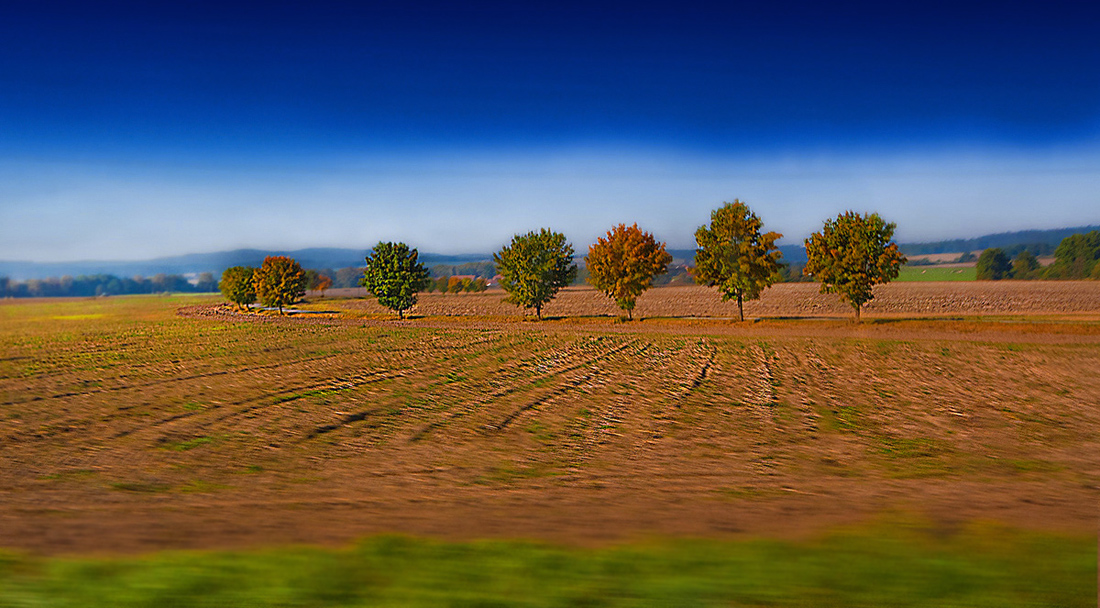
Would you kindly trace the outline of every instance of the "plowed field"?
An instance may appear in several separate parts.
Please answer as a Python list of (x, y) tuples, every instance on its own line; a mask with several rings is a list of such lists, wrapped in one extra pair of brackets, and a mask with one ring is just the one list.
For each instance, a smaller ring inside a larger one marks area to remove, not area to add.
[[(864, 315), (871, 317), (910, 316), (1051, 314), (1083, 314), (1100, 315), (1100, 281), (983, 281), (979, 282), (921, 282), (893, 283), (876, 287), (874, 299), (864, 308)], [(745, 317), (831, 317), (852, 315), (852, 309), (835, 295), (819, 293), (819, 285), (814, 283), (776, 284), (766, 290), (760, 299), (745, 303)], [(737, 316), (737, 301), (722, 302), (716, 290), (698, 286), (673, 286), (652, 289), (639, 296), (634, 317), (698, 317), (729, 318)], [(505, 294), (500, 289), (480, 293), (460, 294), (422, 294), (413, 314), (440, 315), (514, 316), (523, 314), (521, 309), (501, 301)], [(610, 299), (589, 287), (572, 287), (562, 291), (542, 312), (546, 317), (615, 316), (621, 313)], [(350, 304), (354, 309), (379, 314), (388, 312), (371, 299), (359, 299)], [(366, 295), (362, 289), (354, 290), (330, 290), (329, 295)]]
[[(750, 324), (698, 320), (619, 323), (610, 318), (518, 323), (493, 315), (517, 315), (514, 307), (498, 308), (500, 293), (424, 297), (417, 313), (434, 315), (460, 301), (482, 317), (428, 317), (405, 321), (353, 317), (372, 310), (366, 301), (327, 299), (309, 306), (343, 313), (281, 318), (229, 314), (212, 300), (145, 297), (0, 303), (0, 545), (53, 553), (344, 541), (374, 532), (407, 532), (454, 538), (522, 536), (588, 544), (643, 535), (798, 535), (892, 511), (916, 512), (950, 529), (962, 522), (990, 519), (1027, 527), (1094, 532), (1100, 468), (1100, 283), (1015, 283), (972, 291), (969, 284), (882, 290), (874, 312), (974, 314), (989, 310), (1019, 316), (1006, 323), (980, 319), (890, 321), (856, 327), (841, 321), (776, 320)], [(643, 316), (731, 316), (732, 306), (697, 288), (663, 288), (646, 293), (635, 314)], [(790, 285), (746, 309), (751, 315), (847, 314), (827, 296), (800, 302), (815, 286)], [(591, 290), (570, 290), (545, 311), (549, 316), (607, 314)], [(934, 302), (956, 302), (956, 310), (941, 311)]]

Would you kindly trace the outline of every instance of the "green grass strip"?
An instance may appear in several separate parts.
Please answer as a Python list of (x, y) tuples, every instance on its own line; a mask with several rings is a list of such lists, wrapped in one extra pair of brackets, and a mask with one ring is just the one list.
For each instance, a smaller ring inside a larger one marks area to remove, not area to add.
[(944, 538), (910, 526), (895, 525), (835, 534), (813, 542), (666, 540), (619, 545), (600, 549), (569, 548), (531, 542), (486, 541), (458, 543), (390, 536), (370, 538), (348, 549), (294, 548), (240, 552), (167, 552), (135, 558), (39, 558), (10, 553), (0, 555), (0, 606), (228, 607), (233, 606), (317, 607), (322, 606), (656, 606), (941, 607), (1096, 606), (1096, 539), (1017, 531), (996, 526), (972, 526)]

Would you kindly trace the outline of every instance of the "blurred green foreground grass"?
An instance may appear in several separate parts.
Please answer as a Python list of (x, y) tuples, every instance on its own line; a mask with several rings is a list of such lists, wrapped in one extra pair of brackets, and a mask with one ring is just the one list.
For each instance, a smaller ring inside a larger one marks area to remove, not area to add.
[(624, 544), (598, 549), (568, 548), (531, 542), (484, 541), (457, 543), (389, 536), (370, 538), (348, 549), (290, 548), (241, 552), (171, 552), (127, 558), (40, 558), (11, 553), (0, 554), (0, 606), (221, 606), (878, 606), (1054, 606), (1096, 606), (1096, 539), (1017, 531), (997, 526), (973, 526), (949, 535), (935, 535), (926, 530), (893, 525), (837, 533), (809, 542), (669, 540)]

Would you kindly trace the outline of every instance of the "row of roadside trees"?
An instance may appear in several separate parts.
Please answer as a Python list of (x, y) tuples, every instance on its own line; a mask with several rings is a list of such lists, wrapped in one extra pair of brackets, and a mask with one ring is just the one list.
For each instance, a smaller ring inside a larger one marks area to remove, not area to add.
[[(849, 211), (829, 220), (805, 242), (808, 260), (802, 272), (821, 282), (823, 293), (837, 293), (854, 308), (857, 322), (863, 306), (873, 298), (873, 286), (895, 279), (906, 260), (892, 239), (895, 226), (873, 213), (864, 215)], [(736, 200), (712, 211), (710, 223), (697, 229), (694, 281), (718, 289), (724, 301), (736, 300), (742, 321), (744, 301), (758, 299), (766, 288), (780, 280), (784, 266), (776, 241), (783, 236), (776, 232), (764, 232), (762, 221), (742, 201)], [(493, 257), (507, 295), (505, 301), (533, 311), (540, 320), (544, 306), (577, 277), (574, 249), (563, 234), (547, 229), (517, 235)], [(630, 319), (637, 299), (673, 261), (664, 244), (636, 225), (618, 224), (591, 245), (585, 258), (589, 284), (611, 298)], [(417, 293), (435, 286), (427, 269), (418, 260), (418, 251), (403, 243), (379, 242), (368, 257), (361, 284), (384, 306), (402, 317), (417, 302)], [(290, 258), (268, 257), (261, 268), (233, 267), (224, 272), (220, 289), (230, 301), (244, 307), (259, 299), (264, 305), (280, 309), (303, 296), (308, 282), (304, 271)]]

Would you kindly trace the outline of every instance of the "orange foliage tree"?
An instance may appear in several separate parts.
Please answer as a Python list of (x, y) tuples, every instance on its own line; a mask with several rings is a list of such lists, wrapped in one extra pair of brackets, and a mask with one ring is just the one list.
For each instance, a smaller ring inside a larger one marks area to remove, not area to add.
[(263, 265), (253, 273), (253, 281), (256, 297), (267, 307), (278, 307), (279, 313), (283, 315), (283, 307), (297, 301), (305, 295), (308, 279), (305, 272), (294, 259), (283, 256), (269, 256), (264, 259)]
[(668, 264), (672, 262), (672, 256), (666, 251), (664, 243), (656, 241), (652, 234), (640, 230), (636, 223), (629, 227), (621, 223), (591, 245), (585, 259), (589, 275), (588, 282), (613, 299), (620, 308), (625, 311), (630, 319), (638, 296), (649, 288), (654, 277), (667, 271)]

